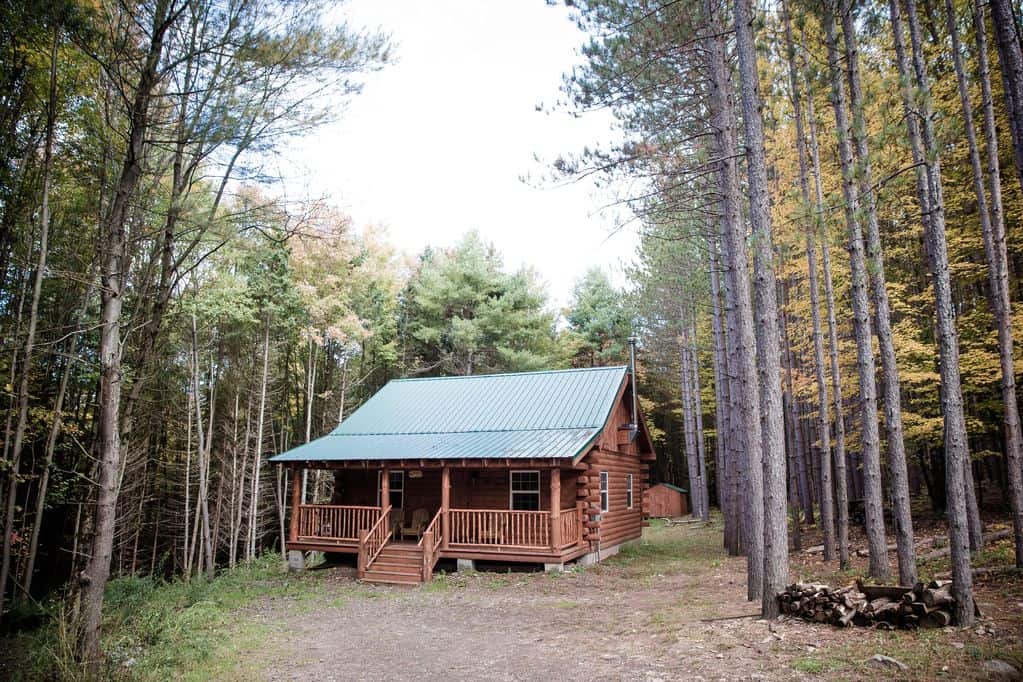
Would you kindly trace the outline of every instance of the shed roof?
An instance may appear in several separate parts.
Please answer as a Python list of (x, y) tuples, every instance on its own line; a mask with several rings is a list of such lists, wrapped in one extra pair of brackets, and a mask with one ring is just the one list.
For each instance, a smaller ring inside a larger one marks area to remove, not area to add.
[(654, 484), (651, 488), (659, 486), (663, 486), (665, 487), (684, 494), (688, 492), (687, 490), (678, 486), (668, 483), (661, 482), (661, 483)]
[(628, 370), (624, 366), (503, 374), (391, 380), (330, 434), (271, 458), (273, 462), (367, 460), (493, 458), (564, 458), (576, 456), (594, 440), (606, 422)]

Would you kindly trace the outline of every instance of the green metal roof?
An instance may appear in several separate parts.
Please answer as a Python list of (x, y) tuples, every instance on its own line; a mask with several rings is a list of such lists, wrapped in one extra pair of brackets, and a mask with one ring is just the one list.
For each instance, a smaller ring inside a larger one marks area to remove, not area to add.
[(330, 434), (271, 458), (275, 462), (306, 461), (491, 458), (573, 458), (589, 445), (604, 426), (628, 370), (622, 366), (552, 371), (400, 380), (390, 381)]
[(654, 486), (658, 485), (662, 485), (668, 488), (676, 491), (680, 493), (685, 493), (689, 492), (685, 489), (675, 485), (668, 483), (663, 482), (654, 484)]

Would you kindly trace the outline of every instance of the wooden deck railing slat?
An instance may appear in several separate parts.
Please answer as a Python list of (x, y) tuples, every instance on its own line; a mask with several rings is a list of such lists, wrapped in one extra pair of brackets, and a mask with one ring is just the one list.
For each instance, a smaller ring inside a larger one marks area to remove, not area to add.
[(378, 507), (335, 505), (299, 505), (298, 511), (299, 515), (298, 533), (300, 538), (358, 541), (358, 531), (370, 529), (379, 519), (381, 511)]

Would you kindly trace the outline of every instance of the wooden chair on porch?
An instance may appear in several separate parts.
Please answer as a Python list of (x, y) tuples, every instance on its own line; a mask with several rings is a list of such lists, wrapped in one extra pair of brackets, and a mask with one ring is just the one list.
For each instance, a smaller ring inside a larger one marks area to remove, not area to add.
[(401, 539), (404, 540), (406, 536), (411, 536), (417, 539), (421, 538), (422, 534), (425, 530), (430, 520), (430, 515), (428, 510), (424, 508), (418, 508), (413, 513), (410, 524), (401, 524), (400, 533)]

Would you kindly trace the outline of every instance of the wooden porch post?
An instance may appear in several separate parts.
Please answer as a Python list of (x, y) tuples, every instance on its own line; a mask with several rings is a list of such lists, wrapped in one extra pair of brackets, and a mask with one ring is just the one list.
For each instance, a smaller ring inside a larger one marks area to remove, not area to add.
[(450, 466), (443, 466), (442, 471), (441, 523), (442, 541), (442, 546), (447, 550), (449, 543), (450, 535), (448, 519), (448, 512), (450, 508), (450, 491), (451, 487), (450, 480)]
[[(300, 476), (297, 464), (292, 471), (292, 491), (291, 514), (289, 533), (289, 541), (296, 542), (298, 537), (299, 529), (299, 524), (300, 506), (302, 499), (302, 480), (305, 476)], [(302, 469), (303, 474), (306, 470)]]
[(551, 530), (550, 536), (552, 549), (556, 552), (560, 551), (562, 543), (560, 521), (560, 500), (561, 496), (560, 473), (560, 468), (555, 467), (551, 469), (550, 476), (550, 508)]
[(389, 495), (390, 491), (389, 486), (389, 467), (383, 467), (381, 471), (380, 502), (379, 506), (382, 510), (388, 506), (389, 502)]

